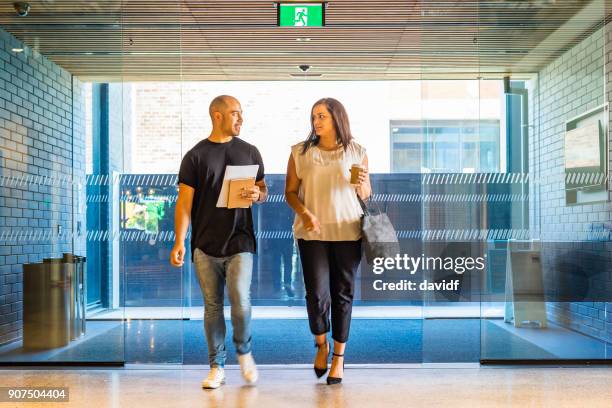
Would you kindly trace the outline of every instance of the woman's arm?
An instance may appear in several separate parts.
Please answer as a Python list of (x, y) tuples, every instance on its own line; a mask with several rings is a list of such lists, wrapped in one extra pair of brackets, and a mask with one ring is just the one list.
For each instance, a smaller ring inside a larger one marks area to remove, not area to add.
[(370, 181), (368, 167), (368, 158), (365, 154), (362, 164), (365, 169), (360, 172), (358, 183), (356, 187), (356, 192), (361, 199), (364, 200), (368, 199), (371, 195), (372, 191)]
[(289, 206), (299, 215), (308, 210), (306, 208), (299, 198), (298, 194), (300, 185), (301, 184), (300, 180), (297, 176), (295, 165), (292, 155), (290, 155), (288, 161), (286, 178), (285, 191), (285, 198)]
[(316, 233), (320, 232), (320, 224), (315, 215), (308, 210), (299, 198), (298, 194), (301, 182), (297, 175), (294, 161), (292, 155), (290, 155), (287, 168), (285, 191), (285, 198), (288, 204), (296, 213), (300, 218), (305, 229)]

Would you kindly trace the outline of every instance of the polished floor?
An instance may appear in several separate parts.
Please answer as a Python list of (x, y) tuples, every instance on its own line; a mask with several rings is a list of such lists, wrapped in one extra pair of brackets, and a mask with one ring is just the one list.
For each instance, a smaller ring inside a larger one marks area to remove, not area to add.
[[(180, 366), (155, 369), (143, 365), (117, 369), (70, 369), (36, 370), (13, 369), (0, 371), (0, 383), (4, 386), (27, 387), (69, 387), (70, 402), (66, 403), (39, 403), (44, 407), (60, 406), (65, 407), (238, 407), (242, 408), (273, 407), (478, 407), (610, 407), (612, 399), (612, 367), (574, 367), (564, 368), (536, 367), (532, 368), (496, 367), (395, 368), (347, 367), (343, 385), (328, 386), (322, 381), (316, 381), (311, 370), (303, 367), (262, 367), (258, 386), (244, 386), (237, 367), (228, 367), (227, 384), (216, 390), (202, 390), (199, 385), (206, 372), (205, 367), (187, 368)], [(35, 406), (34, 404), (0, 403), (0, 406)]]
[[(350, 362), (354, 364), (463, 363), (484, 361), (533, 360), (612, 360), (612, 345), (551, 324), (547, 328), (531, 327), (516, 328), (500, 319), (464, 319), (354, 318), (351, 327)], [(179, 364), (194, 365), (207, 364), (208, 360), (202, 320), (164, 320), (130, 319), (125, 322), (110, 320), (88, 320), (86, 334), (64, 346), (46, 350), (32, 350), (24, 348), (22, 342), (18, 341), (0, 347), (0, 363), (32, 362), (124, 362), (128, 364)], [(310, 362), (313, 346), (307, 320), (298, 318), (270, 319), (260, 317), (252, 320), (253, 348), (259, 364), (304, 364)], [(236, 364), (233, 344), (229, 341), (232, 337), (232, 324), (227, 320), (228, 364)]]

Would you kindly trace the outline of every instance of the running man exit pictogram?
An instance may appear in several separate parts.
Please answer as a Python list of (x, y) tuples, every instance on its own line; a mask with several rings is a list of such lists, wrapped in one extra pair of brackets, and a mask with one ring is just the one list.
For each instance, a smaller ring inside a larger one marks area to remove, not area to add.
[(307, 26), (308, 24), (308, 9), (306, 8), (297, 8), (296, 7), (295, 12), (294, 26)]

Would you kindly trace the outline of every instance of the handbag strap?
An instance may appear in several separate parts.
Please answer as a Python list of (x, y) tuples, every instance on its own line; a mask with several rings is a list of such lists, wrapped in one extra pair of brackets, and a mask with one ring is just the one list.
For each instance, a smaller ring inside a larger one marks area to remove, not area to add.
[[(369, 216), (370, 214), (370, 212), (366, 204), (365, 203), (357, 193), (356, 194), (357, 198), (361, 207), (363, 211), (365, 216)], [(377, 208), (379, 213), (383, 213), (379, 205), (377, 204), (375, 204)]]
[(356, 196), (365, 216), (367, 216), (369, 215), (369, 211), (366, 204), (365, 203), (357, 193), (356, 192)]

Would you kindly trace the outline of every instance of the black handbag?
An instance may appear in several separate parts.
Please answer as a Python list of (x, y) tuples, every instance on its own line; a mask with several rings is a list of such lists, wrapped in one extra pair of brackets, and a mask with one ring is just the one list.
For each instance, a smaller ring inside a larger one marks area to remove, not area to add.
[(362, 199), (357, 195), (358, 200), (364, 213), (361, 220), (362, 240), (362, 247), (365, 253), (367, 263), (371, 265), (375, 258), (393, 258), (400, 253), (400, 247), (396, 232), (387, 214), (379, 210), (377, 214), (372, 214)]

